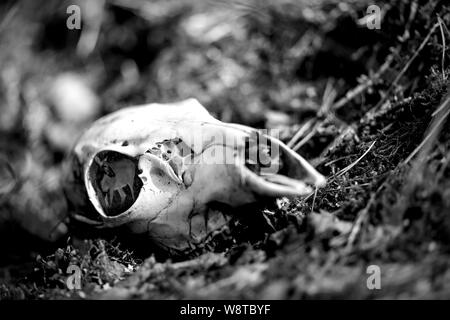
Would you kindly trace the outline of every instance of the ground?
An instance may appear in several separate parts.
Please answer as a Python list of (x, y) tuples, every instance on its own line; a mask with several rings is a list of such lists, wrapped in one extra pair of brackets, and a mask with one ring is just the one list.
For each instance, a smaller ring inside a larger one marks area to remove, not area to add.
[[(450, 171), (449, 80), (450, 6), (444, 1), (338, 1), (334, 0), (294, 1), (153, 1), (47, 1), (43, 4), (30, 1), (4, 1), (0, 6), (0, 171), (2, 182), (0, 190), (0, 299), (109, 299), (167, 299), (188, 298), (295, 299), (450, 298)], [(261, 128), (279, 128), (282, 140), (311, 162), (327, 179), (327, 186), (302, 199), (288, 198), (241, 209), (229, 227), (202, 248), (184, 257), (169, 258), (143, 239), (138, 247), (122, 237), (92, 235), (88, 239), (72, 234), (67, 218), (68, 210), (62, 190), (65, 157), (77, 134), (97, 117), (129, 105), (155, 101), (166, 102), (195, 97), (217, 118)], [(75, 2), (82, 7), (82, 30), (70, 30), (66, 25), (67, 7)], [(69, 264), (81, 267), (81, 290), (70, 290), (66, 284)], [(370, 18), (368, 7), (375, 4), (381, 12), (379, 29)], [(376, 284), (370, 276), (380, 270), (381, 288), (369, 289)], [(83, 84), (80, 90), (64, 91), (64, 83)], [(72, 106), (90, 106), (75, 113)]]

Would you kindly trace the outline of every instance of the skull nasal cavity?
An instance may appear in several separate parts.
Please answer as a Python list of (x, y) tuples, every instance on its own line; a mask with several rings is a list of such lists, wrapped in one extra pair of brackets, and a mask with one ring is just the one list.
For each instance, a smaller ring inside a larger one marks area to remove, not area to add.
[(114, 151), (102, 151), (96, 155), (89, 171), (90, 178), (96, 193), (97, 198), (102, 207), (105, 214), (109, 216), (117, 216), (129, 209), (136, 200), (143, 185), (138, 175), (138, 160)]
[(261, 172), (261, 168), (265, 168), (269, 167), (273, 165), (273, 161), (279, 161), (279, 159), (272, 159), (271, 149), (271, 145), (269, 144), (269, 140), (262, 142), (255, 138), (256, 139), (245, 139), (245, 163), (246, 167), (255, 173), (259, 174)]

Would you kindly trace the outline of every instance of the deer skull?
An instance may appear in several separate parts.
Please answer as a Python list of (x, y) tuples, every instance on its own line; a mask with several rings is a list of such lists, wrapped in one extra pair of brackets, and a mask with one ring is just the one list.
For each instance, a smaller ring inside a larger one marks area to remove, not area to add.
[(99, 227), (117, 227), (125, 224), (132, 233), (144, 233), (162, 247), (178, 250), (182, 250), (199, 243), (212, 231), (227, 223), (227, 216), (213, 209), (215, 203), (235, 207), (255, 202), (262, 198), (284, 196), (301, 196), (311, 193), (311, 186), (323, 186), (326, 180), (308, 162), (277, 139), (246, 126), (224, 123), (212, 117), (196, 99), (189, 99), (178, 103), (166, 104), (152, 104), (123, 109), (97, 120), (80, 138), (75, 146), (71, 157), (69, 174), (66, 180), (66, 194), (73, 208), (72, 218)]

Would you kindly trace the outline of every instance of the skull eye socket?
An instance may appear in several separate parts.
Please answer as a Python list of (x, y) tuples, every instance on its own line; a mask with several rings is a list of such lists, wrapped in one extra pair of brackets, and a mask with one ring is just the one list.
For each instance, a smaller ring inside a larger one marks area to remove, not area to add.
[(115, 216), (119, 215), (127, 210), (131, 207), (138, 197), (143, 184), (141, 180), (138, 176), (138, 160), (114, 151), (102, 151), (96, 155), (92, 164), (89, 170), (89, 174), (98, 200), (104, 212), (108, 216)]

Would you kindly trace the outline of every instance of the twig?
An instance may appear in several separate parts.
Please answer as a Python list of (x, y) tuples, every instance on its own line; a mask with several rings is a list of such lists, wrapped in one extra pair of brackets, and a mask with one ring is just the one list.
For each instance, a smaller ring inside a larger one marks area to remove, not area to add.
[(401, 42), (405, 42), (410, 36), (410, 29), (411, 25), (415, 18), (416, 14), (417, 14), (418, 4), (417, 0), (415, 0), (411, 2), (410, 12), (407, 23), (406, 22), (405, 29), (402, 36), (400, 36), (400, 40)]
[(312, 205), (311, 209), (311, 213), (313, 212), (315, 204), (315, 202), (317, 195), (318, 187), (315, 187), (314, 196)]
[[(396, 56), (400, 50), (398, 46), (396, 49), (392, 50), (391, 54), (388, 56), (383, 64), (375, 74), (365, 82), (359, 85), (353, 89), (348, 92), (345, 96), (335, 103), (332, 110), (337, 110), (339, 109), (355, 98), (355, 97), (364, 92), (374, 85), (375, 81), (379, 79), (384, 73), (384, 72), (390, 68), (391, 64), (394, 60), (394, 56)], [(417, 11), (418, 6), (417, 1), (412, 1), (411, 6), (410, 14), (404, 30), (403, 34), (400, 38), (402, 42), (406, 41), (410, 36), (409, 30), (411, 25), (415, 18)]]
[[(431, 36), (439, 25), (439, 22), (434, 24), (430, 31), (420, 45), (413, 55), (405, 65), (403, 68), (394, 80), (390, 86), (391, 88), (397, 84), (399, 80), (403, 77), (404, 74), (409, 68), (412, 63), (423, 49), (428, 42)], [(388, 92), (390, 91), (388, 88)]]
[(0, 24), (0, 31), (1, 31), (12, 21), (14, 17), (17, 13), (19, 11), (19, 7), (20, 3), (18, 1), (5, 15), (2, 20)]
[[(450, 97), (449, 95), (442, 105), (436, 110), (435, 114), (443, 112), (443, 115), (435, 119), (430, 126), (429, 132), (421, 143), (405, 161), (403, 164), (399, 164), (397, 168), (402, 165), (408, 163), (415, 154), (421, 150), (422, 154), (427, 154), (427, 149), (422, 149), (425, 144), (429, 141), (434, 141), (444, 121), (450, 113)], [(361, 230), (363, 224), (366, 220), (369, 214), (369, 211), (374, 202), (375, 202), (376, 196), (383, 188), (387, 180), (385, 180), (376, 191), (372, 194), (370, 199), (364, 209), (359, 212), (351, 232), (349, 236), (346, 248), (346, 252), (349, 252)], [(431, 146), (430, 142), (427, 146)], [(414, 172), (418, 172), (415, 169)], [(446, 107), (447, 109), (443, 111)]]
[(369, 214), (369, 210), (375, 201), (375, 195), (377, 194), (378, 190), (377, 191), (377, 192), (372, 193), (372, 194), (366, 206), (362, 210), (358, 212), (358, 215), (353, 225), (350, 233), (348, 239), (345, 251), (350, 251), (357, 237), (361, 230), (363, 224), (366, 220)]
[[(365, 207), (360, 211), (359, 211), (356, 219), (353, 225), (347, 241), (347, 244), (344, 251), (349, 253), (354, 244), (357, 237), (361, 231), (362, 227), (369, 215), (369, 211), (372, 205), (375, 203), (376, 197), (384, 187), (388, 180), (386, 179), (397, 169), (393, 169), (389, 173), (385, 175), (384, 180), (374, 193), (372, 193), (370, 198)], [(397, 168), (400, 166), (398, 164)]]
[(287, 144), (288, 147), (292, 148), (299, 138), (300, 139), (310, 128), (312, 123), (315, 119), (313, 118), (311, 119), (310, 119), (303, 125), (301, 127), (297, 132), (291, 139)]
[(90, 13), (84, 19), (87, 21), (85, 22), (86, 26), (82, 30), (80, 38), (77, 45), (77, 50), (78, 54), (84, 57), (89, 56), (94, 50), (99, 38), (102, 26), (104, 13), (105, 1), (101, 0), (101, 1), (86, 3), (86, 10)]
[(333, 86), (333, 82), (331, 78), (327, 80), (327, 82), (323, 95), (322, 100), (322, 104), (318, 112), (318, 116), (322, 116), (327, 114), (329, 113), (335, 99), (337, 95), (337, 93)]
[(446, 45), (444, 33), (443, 27), (443, 23), (442, 19), (438, 16), (438, 20), (441, 34), (443, 48), (442, 53), (441, 65), (443, 80), (446, 80), (445, 67), (445, 57)]
[(191, 260), (184, 261), (170, 264), (169, 267), (173, 270), (181, 270), (191, 268), (196, 268), (200, 267), (207, 268), (213, 265), (221, 265), (225, 264), (226, 260), (222, 253), (206, 253)]
[[(291, 148), (295, 151), (305, 144), (316, 132), (319, 127), (332, 116), (334, 116), (332, 112), (330, 114), (330, 109), (335, 98), (337, 94), (333, 87), (333, 83), (332, 79), (328, 79), (327, 84), (323, 93), (322, 102), (321, 106), (317, 112), (316, 117), (309, 120), (302, 126), (287, 144), (287, 146)], [(312, 123), (317, 120), (316, 118), (321, 118), (325, 115), (329, 115), (325, 119), (320, 122), (315, 124), (311, 130)], [(302, 138), (309, 129), (310, 131), (300, 142), (296, 144), (297, 141)]]
[(428, 42), (431, 36), (439, 25), (439, 21), (433, 25), (433, 26), (427, 35), (418, 48), (417, 48), (412, 56), (404, 66), (402, 69), (393, 81), (386, 92), (384, 96), (377, 104), (373, 109), (378, 109), (388, 98), (390, 93), (400, 80), (409, 68), (412, 63), (423, 49)]
[(332, 160), (324, 164), (325, 167), (327, 167), (337, 162), (348, 158), (352, 156), (353, 155), (345, 155), (347, 156), (343, 156)]
[(370, 151), (372, 149), (376, 142), (376, 140), (372, 142), (372, 143), (369, 147), (364, 153), (363, 155), (362, 155), (355, 161), (346, 167), (340, 170), (336, 175), (337, 176), (341, 176), (350, 170), (366, 156)]
[[(437, 135), (440, 131), (442, 125), (447, 118), (450, 113), (450, 94), (443, 103), (437, 109), (433, 114), (434, 119), (429, 126), (427, 133), (425, 137), (422, 141), (408, 157), (403, 163), (406, 164), (430, 141), (429, 147), (432, 142), (436, 139)], [(440, 113), (442, 112), (442, 115), (438, 117), (435, 116)]]
[(316, 132), (318, 128), (323, 122), (318, 122), (320, 123), (316, 123), (314, 126), (306, 136), (292, 148), (295, 152), (296, 151), (302, 147), (305, 144), (313, 137)]
[(339, 109), (348, 103), (356, 97), (364, 92), (374, 85), (377, 80), (383, 75), (385, 71), (389, 69), (396, 53), (395, 51), (388, 56), (383, 64), (375, 74), (364, 82), (347, 92), (345, 96), (340, 99), (333, 105), (331, 109), (335, 111)]

